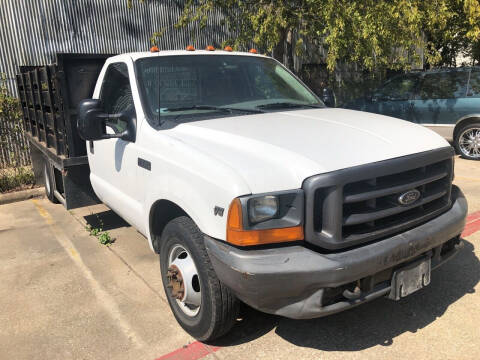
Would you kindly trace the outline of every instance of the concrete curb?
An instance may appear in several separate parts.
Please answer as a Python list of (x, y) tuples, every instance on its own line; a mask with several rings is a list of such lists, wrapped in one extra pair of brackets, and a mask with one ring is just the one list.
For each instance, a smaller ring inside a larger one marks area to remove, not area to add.
[(24, 190), (10, 193), (0, 194), (0, 205), (26, 200), (33, 198), (43, 197), (45, 195), (45, 191), (44, 187), (40, 187), (38, 188)]

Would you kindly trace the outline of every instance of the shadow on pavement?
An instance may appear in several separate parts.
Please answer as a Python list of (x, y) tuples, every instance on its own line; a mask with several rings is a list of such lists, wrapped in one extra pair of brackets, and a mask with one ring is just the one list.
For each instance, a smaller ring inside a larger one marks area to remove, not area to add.
[(474, 288), (480, 279), (480, 262), (473, 252), (474, 246), (464, 239), (465, 247), (457, 256), (438, 269), (433, 271), (431, 284), (427, 287), (398, 302), (381, 298), (348, 311), (327, 317), (309, 320), (295, 320), (264, 314), (251, 309), (247, 310), (243, 319), (227, 336), (214, 343), (219, 346), (230, 346), (248, 342), (262, 336), (274, 328), (277, 335), (297, 346), (307, 347), (327, 351), (356, 351), (379, 345), (390, 346), (393, 342), (395, 337), (405, 332), (414, 332), (425, 327), (443, 315), (449, 306), (464, 296), (475, 292)]
[(224, 347), (237, 345), (249, 342), (258, 338), (259, 338), (269, 332), (277, 326), (281, 318), (278, 316), (262, 313), (252, 308), (245, 304), (241, 304), (240, 317), (237, 321), (237, 323), (229, 333), (225, 336), (212, 342), (211, 345)]
[(110, 210), (105, 211), (84, 216), (85, 221), (93, 228), (102, 228), (103, 231), (108, 231), (124, 227), (130, 227), (130, 225), (124, 220), (114, 212)]

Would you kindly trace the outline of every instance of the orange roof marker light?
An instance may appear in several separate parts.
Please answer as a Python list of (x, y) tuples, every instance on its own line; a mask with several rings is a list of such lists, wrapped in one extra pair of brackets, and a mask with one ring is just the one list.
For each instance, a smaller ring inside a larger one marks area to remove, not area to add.
[(189, 44), (186, 48), (187, 51), (195, 51), (195, 50), (194, 46), (190, 45)]
[(215, 47), (211, 45), (208, 45), (206, 48), (207, 51), (214, 51), (215, 49)]
[(223, 49), (226, 51), (231, 52), (233, 51), (233, 48), (229, 46), (227, 46)]
[(258, 53), (256, 49), (253, 48), (249, 50), (249, 53), (256, 54)]
[(158, 46), (153, 46), (150, 48), (150, 52), (159, 52), (159, 50)]

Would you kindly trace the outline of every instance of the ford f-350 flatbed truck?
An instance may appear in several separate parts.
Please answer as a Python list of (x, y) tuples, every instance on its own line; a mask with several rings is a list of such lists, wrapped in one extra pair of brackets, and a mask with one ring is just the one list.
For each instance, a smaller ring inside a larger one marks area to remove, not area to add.
[[(79, 76), (71, 88), (92, 88), (74, 114), (78, 126), (71, 126), (71, 135), (84, 139), (82, 150), (89, 160), (83, 169), (83, 177), (89, 179), (95, 195), (81, 197), (91, 201), (100, 200), (121, 216), (147, 238), (152, 250), (159, 254), (165, 293), (175, 317), (184, 329), (199, 340), (211, 340), (226, 333), (236, 321), (240, 301), (265, 312), (296, 319), (320, 317), (342, 311), (383, 296), (397, 301), (429, 284), (432, 270), (456, 254), (462, 245), (460, 238), (467, 212), (467, 203), (461, 191), (452, 184), (454, 173), (454, 151), (444, 139), (421, 126), (389, 117), (342, 109), (329, 108), (293, 74), (274, 59), (252, 53), (190, 49), (186, 51), (168, 51), (125, 54), (102, 59), (94, 78)], [(27, 128), (36, 149), (43, 149), (35, 160), (36, 168), (44, 169), (47, 195), (52, 199), (63, 198), (66, 206), (83, 204), (89, 201), (69, 203), (71, 189), (63, 185), (75, 163), (66, 169), (52, 159), (50, 142), (41, 140), (42, 132), (34, 133), (32, 110), (43, 111), (32, 96), (32, 105), (26, 95), (22, 99)], [(28, 93), (22, 79), (36, 69), (27, 69), (19, 79), (19, 90)], [(79, 57), (79, 67), (75, 73), (84, 74)]]

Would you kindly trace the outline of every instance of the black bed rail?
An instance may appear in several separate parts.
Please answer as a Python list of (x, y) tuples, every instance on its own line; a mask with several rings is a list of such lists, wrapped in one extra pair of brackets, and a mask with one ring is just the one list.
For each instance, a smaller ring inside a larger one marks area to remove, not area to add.
[(80, 139), (76, 129), (76, 107), (81, 100), (92, 97), (98, 76), (107, 58), (113, 55), (101, 54), (57, 54), (55, 63), (50, 65), (36, 66), (20, 66), (20, 73), (16, 77), (26, 131), (41, 144), (58, 156), (66, 158), (84, 156), (86, 155), (86, 146), (84, 141)]

